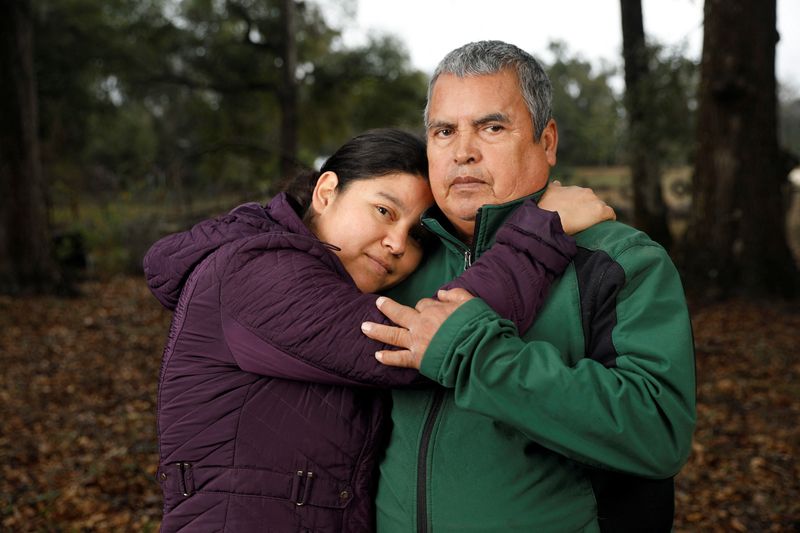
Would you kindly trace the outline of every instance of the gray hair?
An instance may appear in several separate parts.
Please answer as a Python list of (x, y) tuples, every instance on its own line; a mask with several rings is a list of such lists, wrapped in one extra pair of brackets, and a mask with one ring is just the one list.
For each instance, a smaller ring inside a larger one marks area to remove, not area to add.
[(507, 68), (513, 68), (517, 75), (522, 95), (530, 114), (534, 128), (534, 138), (538, 142), (545, 127), (551, 118), (552, 88), (550, 81), (542, 66), (533, 56), (513, 45), (500, 41), (480, 41), (467, 44), (448, 53), (437, 66), (429, 83), (424, 118), (426, 129), (429, 125), (429, 109), (433, 88), (439, 76), (443, 74), (451, 74), (460, 78), (495, 74)]

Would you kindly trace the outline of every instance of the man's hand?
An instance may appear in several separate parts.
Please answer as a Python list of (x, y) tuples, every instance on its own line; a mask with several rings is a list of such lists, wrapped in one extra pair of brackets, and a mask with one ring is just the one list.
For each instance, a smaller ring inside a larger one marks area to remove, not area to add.
[(420, 369), (422, 358), (431, 340), (442, 324), (460, 305), (474, 297), (464, 289), (453, 289), (448, 291), (440, 290), (437, 295), (438, 300), (427, 298), (420, 300), (414, 308), (402, 305), (387, 297), (379, 297), (376, 303), (382, 313), (399, 327), (367, 322), (362, 323), (363, 333), (374, 340), (403, 348), (399, 350), (385, 350), (376, 352), (375, 357), (385, 365)]

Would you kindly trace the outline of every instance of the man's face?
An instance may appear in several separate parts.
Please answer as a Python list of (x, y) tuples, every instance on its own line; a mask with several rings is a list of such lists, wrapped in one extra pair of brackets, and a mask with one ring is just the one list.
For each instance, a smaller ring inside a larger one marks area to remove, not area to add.
[(495, 74), (460, 78), (450, 74), (441, 75), (435, 83), (428, 109), (427, 150), (429, 161), (431, 187), (436, 202), (464, 239), (472, 239), (477, 208), (485, 204), (501, 204), (536, 192), (546, 184), (550, 167), (556, 163), (557, 133), (555, 123), (551, 120), (546, 127), (538, 143), (534, 141), (534, 131), (532, 120), (520, 90), (516, 74), (513, 70), (507, 69)]

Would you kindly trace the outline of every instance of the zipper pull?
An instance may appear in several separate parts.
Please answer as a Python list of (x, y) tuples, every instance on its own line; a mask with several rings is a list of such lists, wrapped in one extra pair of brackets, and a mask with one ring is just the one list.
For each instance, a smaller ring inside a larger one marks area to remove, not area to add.
[(472, 257), (471, 250), (467, 249), (464, 253), (464, 270), (472, 266)]

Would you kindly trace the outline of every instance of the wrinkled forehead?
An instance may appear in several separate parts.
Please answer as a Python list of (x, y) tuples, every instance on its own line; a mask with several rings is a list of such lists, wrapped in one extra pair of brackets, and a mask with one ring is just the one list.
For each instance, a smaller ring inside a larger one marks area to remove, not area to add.
[(473, 122), (482, 120), (486, 117), (504, 117), (511, 120), (526, 120), (529, 114), (516, 74), (512, 71), (502, 71), (494, 74), (478, 75), (461, 77), (451, 74), (443, 74), (437, 80), (430, 97), (426, 125), (429, 129), (436, 125), (447, 124), (454, 125), (464, 121)]

